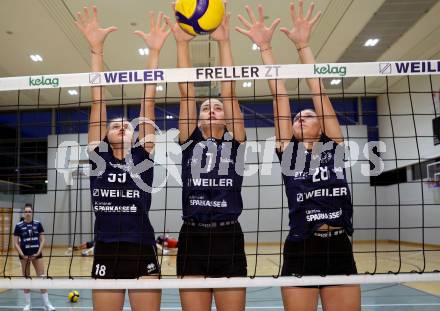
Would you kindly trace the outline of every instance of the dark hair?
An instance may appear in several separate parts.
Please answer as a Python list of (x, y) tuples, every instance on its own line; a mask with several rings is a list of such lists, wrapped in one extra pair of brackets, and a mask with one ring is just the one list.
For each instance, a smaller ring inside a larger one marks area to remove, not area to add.
[(33, 209), (33, 205), (30, 203), (25, 203), (24, 208), (24, 209), (29, 208)]

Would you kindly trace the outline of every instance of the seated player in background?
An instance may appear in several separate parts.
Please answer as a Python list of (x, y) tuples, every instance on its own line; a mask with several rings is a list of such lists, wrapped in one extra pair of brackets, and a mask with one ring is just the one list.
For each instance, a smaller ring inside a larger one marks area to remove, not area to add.
[(168, 235), (159, 235), (156, 239), (156, 246), (160, 252), (165, 255), (171, 252), (176, 252), (177, 250), (178, 244), (178, 240)]

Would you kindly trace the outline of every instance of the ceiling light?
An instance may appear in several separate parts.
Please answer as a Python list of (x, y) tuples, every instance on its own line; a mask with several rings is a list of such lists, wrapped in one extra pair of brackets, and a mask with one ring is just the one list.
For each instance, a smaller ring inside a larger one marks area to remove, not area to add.
[(333, 85), (339, 85), (340, 84), (342, 80), (340, 79), (335, 79), (331, 80), (330, 84)]
[(365, 47), (373, 47), (377, 45), (380, 40), (377, 38), (371, 38), (367, 40), (364, 44)]
[(244, 83), (243, 81), (242, 87), (244, 88), (248, 88), (252, 87), (252, 82), (245, 81)]
[(71, 89), (72, 90), (68, 90), (69, 95), (74, 96), (78, 95), (78, 94), (77, 90)]
[(253, 43), (252, 47), (252, 51), (253, 50), (255, 51), (260, 50), (260, 48), (257, 44)]
[(35, 62), (42, 62), (43, 60), (43, 59), (40, 55), (36, 54), (34, 55), (30, 55), (31, 60)]
[(149, 49), (147, 48), (139, 48), (138, 51), (141, 56), (149, 55)]

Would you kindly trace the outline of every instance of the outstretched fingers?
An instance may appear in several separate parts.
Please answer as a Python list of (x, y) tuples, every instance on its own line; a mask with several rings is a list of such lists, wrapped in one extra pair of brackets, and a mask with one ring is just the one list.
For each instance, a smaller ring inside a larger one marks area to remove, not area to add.
[(93, 19), (97, 21), (98, 21), (98, 11), (96, 6), (94, 4), (92, 7), (93, 15)]
[(173, 22), (172, 22), (170, 17), (166, 16), (165, 15), (165, 20), (166, 26), (167, 24), (169, 28), (170, 26), (170, 29), (173, 29), (174, 25)]
[(145, 34), (144, 32), (137, 30), (138, 31), (134, 31), (133, 33), (138, 36), (142, 38), (144, 38)]
[(240, 14), (239, 13), (238, 18), (246, 28), (250, 29), (253, 26)]
[(296, 19), (296, 14), (295, 7), (294, 3), (290, 3), (290, 13), (292, 21), (295, 21)]
[(150, 31), (154, 29), (156, 24), (155, 20), (155, 16), (153, 11), (149, 11), (149, 23)]
[(289, 35), (290, 32), (288, 28), (282, 27), (280, 29), (281, 33), (282, 31), (286, 36), (290, 36)]
[(107, 34), (111, 33), (112, 32), (117, 31), (117, 27), (113, 26), (109, 27), (104, 29)]
[(229, 11), (225, 16), (222, 23), (225, 25), (229, 26), (229, 23), (231, 14)]
[(263, 24), (264, 24), (264, 10), (262, 5), (258, 5), (257, 10), (258, 8), (259, 18), (259, 22)]
[(161, 10), (158, 15), (156, 27), (159, 29), (161, 28), (161, 26), (164, 14)]
[(312, 20), (310, 20), (310, 23), (312, 27), (313, 27), (320, 18), (321, 14), (321, 12), (320, 10)]
[(241, 33), (249, 37), (250, 38), (251, 38), (249, 34), (249, 31), (241, 28), (237, 26), (235, 28), (236, 32), (237, 30), (240, 34)]
[(273, 33), (281, 21), (281, 20), (282, 19), (278, 18), (274, 20), (271, 25), (270, 28), (271, 33)]
[[(164, 31), (165, 31), (168, 26), (166, 22), (166, 19), (170, 17), (167, 17), (169, 16), (163, 15), (161, 22), (162, 26), (161, 24), (161, 30)], [(167, 30), (170, 31), (170, 30), (171, 29)]]
[(80, 29), (84, 28), (84, 21), (83, 17), (80, 12), (77, 12), (76, 14), (76, 18), (75, 23)]
[(87, 7), (83, 7), (84, 16), (84, 20), (87, 22), (89, 22), (90, 21), (90, 17), (89, 12)]
[(310, 20), (311, 17), (314, 9), (315, 5), (316, 4), (312, 3), (311, 4), (308, 8), (305, 18), (306, 20)]
[(250, 6), (246, 5), (245, 8), (247, 12), (251, 22), (254, 24), (257, 22), (256, 19), (256, 18)]
[(304, 5), (303, 0), (299, 0), (298, 9), (299, 13), (298, 11), (298, 15), (301, 19), (302, 18), (304, 17), (303, 10)]

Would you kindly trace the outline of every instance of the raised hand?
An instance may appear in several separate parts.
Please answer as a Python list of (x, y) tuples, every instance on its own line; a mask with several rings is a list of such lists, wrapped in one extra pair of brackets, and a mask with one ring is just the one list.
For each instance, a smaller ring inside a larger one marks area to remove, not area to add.
[(245, 5), (250, 21), (246, 20), (242, 15), (238, 15), (238, 18), (247, 29), (247, 30), (236, 26), (236, 30), (250, 38), (250, 39), (262, 49), (270, 47), (270, 45), (274, 31), (280, 22), (280, 19), (278, 18), (274, 20), (270, 27), (267, 27), (264, 23), (264, 10), (262, 6), (258, 5), (259, 18), (257, 20), (250, 6)]
[(230, 15), (231, 15), (228, 11), (228, 13), (224, 15), (222, 22), (219, 26), (215, 31), (211, 33), (211, 38), (216, 41), (219, 42), (229, 41), (230, 37), (229, 33), (229, 27)]
[(295, 7), (293, 3), (290, 4), (290, 12), (293, 24), (292, 29), (282, 28), (279, 30), (286, 34), (289, 39), (295, 44), (297, 48), (300, 48), (308, 45), (313, 28), (316, 23), (320, 18), (321, 12), (319, 12), (312, 18), (314, 7), (313, 2), (309, 7), (307, 11), (306, 16), (304, 16), (303, 11), (303, 0), (299, 0), (298, 11), (296, 13)]
[(156, 21), (155, 15), (152, 11), (149, 13), (150, 17), (150, 28), (148, 34), (141, 31), (136, 31), (133, 33), (142, 38), (150, 50), (160, 51), (164, 44), (167, 38), (170, 33), (170, 30), (167, 30), (167, 25), (164, 21), (169, 17), (164, 16), (164, 12), (160, 12)]
[(102, 53), (104, 42), (109, 33), (116, 31), (118, 29), (114, 26), (106, 28), (100, 28), (98, 17), (98, 12), (96, 6), (92, 6), (92, 15), (89, 14), (89, 9), (85, 6), (83, 14), (77, 11), (77, 19), (75, 23), (79, 30), (83, 33), (89, 44), (93, 52), (98, 53)]
[[(192, 40), (196, 36), (193, 36), (184, 31), (178, 24), (177, 22), (173, 24), (173, 23), (169, 17), (165, 17), (166, 22), (170, 28), (171, 32), (172, 32), (176, 42), (188, 42)], [(172, 8), (175, 16), (175, 3), (172, 3)]]

